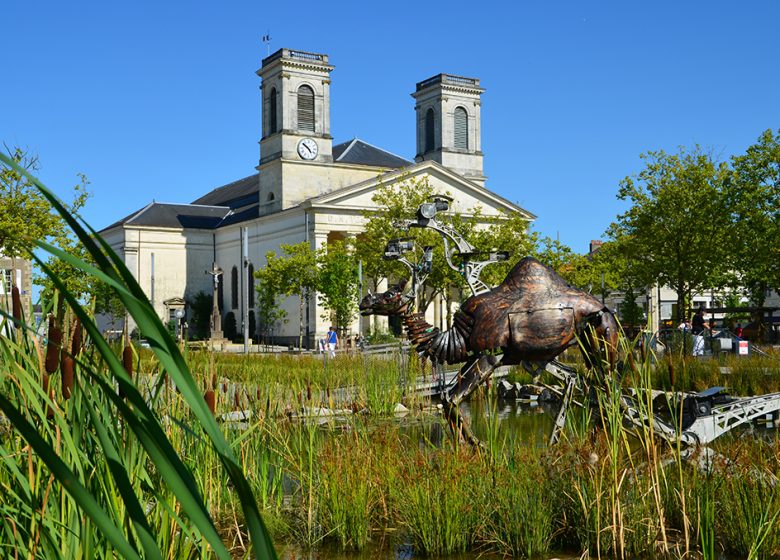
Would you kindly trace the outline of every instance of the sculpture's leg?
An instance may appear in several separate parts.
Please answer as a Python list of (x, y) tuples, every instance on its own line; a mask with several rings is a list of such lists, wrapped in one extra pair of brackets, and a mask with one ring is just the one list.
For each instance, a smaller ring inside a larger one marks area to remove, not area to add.
[(555, 421), (548, 445), (554, 445), (559, 441), (565, 425), (566, 416), (572, 400), (573, 392), (576, 382), (576, 375), (571, 374), (567, 374), (565, 384), (561, 405)]
[(480, 445), (479, 439), (473, 433), (467, 421), (460, 415), (459, 404), (472, 393), (482, 383), (487, 380), (501, 361), (501, 356), (489, 355), (480, 355), (470, 358), (460, 371), (457, 378), (444, 394), (443, 399), (444, 411), (453, 434), (473, 446)]

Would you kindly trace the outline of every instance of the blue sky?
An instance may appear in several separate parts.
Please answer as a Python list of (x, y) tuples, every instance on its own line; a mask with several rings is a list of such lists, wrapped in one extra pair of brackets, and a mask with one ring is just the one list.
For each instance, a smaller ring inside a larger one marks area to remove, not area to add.
[(483, 86), (482, 139), (488, 187), (539, 216), (535, 229), (583, 253), (624, 207), (615, 197), (620, 179), (641, 170), (640, 152), (701, 144), (723, 158), (745, 150), (766, 128), (780, 128), (780, 1), (662, 1), (427, 2), (36, 2), (4, 2), (0, 45), (4, 69), (0, 98), (0, 141), (24, 147), (40, 155), (42, 179), (59, 193), (67, 193), (81, 171), (89, 177), (93, 196), (83, 214), (95, 227), (101, 228), (152, 201), (189, 202), (214, 187), (251, 174), (258, 159), (260, 128), (259, 78), (254, 74), (267, 51), (260, 38), (270, 31), (272, 51), (284, 47), (327, 53), (333, 65), (331, 114), (332, 132), (336, 143), (357, 137), (410, 159), (414, 154), (414, 104), (410, 95), (416, 82), (441, 72), (480, 78)]

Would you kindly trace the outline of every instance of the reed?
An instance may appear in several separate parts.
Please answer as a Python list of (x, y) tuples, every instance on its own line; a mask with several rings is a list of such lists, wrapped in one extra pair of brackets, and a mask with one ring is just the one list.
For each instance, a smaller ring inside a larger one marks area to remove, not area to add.
[[(182, 461), (183, 449), (167, 436), (160, 417), (153, 410), (98, 329), (92, 317), (33, 249), (50, 253), (83, 273), (98, 278), (114, 290), (155, 350), (157, 360), (177, 385), (198, 439), (193, 447), (209, 448), (219, 459), (219, 472), (233, 483), (251, 539), (254, 556), (274, 559), (275, 552), (259, 514), (255, 498), (230, 447), (217, 426), (180, 353), (135, 280), (119, 258), (90, 229), (84, 227), (38, 180), (0, 153), (3, 164), (26, 176), (42, 193), (83, 244), (95, 265), (89, 264), (41, 241), (30, 242), (29, 252), (56, 288), (56, 302), (44, 303), (44, 308), (58, 310), (50, 317), (45, 357), (37, 349), (39, 342), (32, 326), (17, 321), (17, 337), (0, 337), (0, 409), (11, 424), (0, 440), (0, 484), (4, 491), (0, 548), (31, 558), (90, 557), (161, 558), (173, 549), (180, 557), (231, 557), (204, 500), (196, 473)], [(67, 351), (66, 328), (77, 317), (89, 342), (89, 349), (77, 356)], [(65, 379), (59, 384), (42, 375), (58, 377), (65, 373)], [(72, 360), (62, 370), (62, 355)], [(13, 320), (13, 310), (5, 310), (3, 316)]]

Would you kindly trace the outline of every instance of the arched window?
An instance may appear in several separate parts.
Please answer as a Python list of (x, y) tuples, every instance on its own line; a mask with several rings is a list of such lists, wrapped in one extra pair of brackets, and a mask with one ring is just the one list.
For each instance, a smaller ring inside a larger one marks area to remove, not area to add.
[(424, 141), (425, 139), (424, 154), (435, 149), (434, 125), (435, 117), (434, 110), (431, 108), (429, 108), (426, 113), (425, 120), (425, 134)]
[(233, 265), (231, 272), (231, 309), (238, 309), (239, 289), (239, 280), (237, 267)]
[(273, 192), (269, 192), (267, 196), (267, 202), (270, 202), (275, 200), (275, 196)]
[(253, 264), (250, 263), (247, 269), (247, 292), (248, 296), (247, 300), (249, 309), (255, 307), (255, 288), (254, 269)]
[(268, 108), (269, 114), (269, 135), (278, 132), (277, 121), (277, 90), (273, 87), (270, 92)]
[(456, 107), (454, 111), (454, 148), (457, 149), (468, 150), (468, 115), (466, 111), (463, 107)]
[(315, 132), (314, 113), (314, 93), (311, 87), (307, 85), (302, 85), (298, 90), (297, 96), (298, 114), (298, 129), (301, 130)]

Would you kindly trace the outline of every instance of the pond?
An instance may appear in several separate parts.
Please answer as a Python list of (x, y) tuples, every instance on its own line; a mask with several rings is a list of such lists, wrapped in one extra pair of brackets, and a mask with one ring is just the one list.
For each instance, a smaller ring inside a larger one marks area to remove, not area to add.
[[(476, 399), (472, 402), (461, 404), (461, 410), (471, 421), (475, 434), (484, 441), (492, 438), (508, 448), (531, 448), (544, 452), (548, 447), (548, 441), (558, 409), (558, 403), (525, 404), (521, 402), (496, 399)], [(397, 560), (426, 557), (394, 529), (382, 535), (373, 534), (373, 541), (361, 552), (345, 552), (332, 543), (327, 543), (312, 550), (289, 544), (279, 546), (280, 557), (286, 560), (365, 560), (377, 558)], [(395, 421), (381, 421), (370, 429), (381, 430), (384, 422), (399, 424), (411, 441), (418, 441), (423, 447), (428, 445), (445, 449), (448, 445), (450, 436), (445, 425), (435, 415), (411, 415)], [(730, 448), (734, 441), (747, 436), (752, 440), (772, 440), (777, 438), (778, 430), (748, 426), (733, 432), (719, 440), (719, 448)], [(319, 434), (323, 438), (337, 438), (349, 431), (346, 427), (354, 420), (342, 419), (326, 424)], [(489, 553), (477, 546), (472, 552), (446, 555), (450, 560), (499, 559), (501, 555)], [(574, 550), (553, 550), (541, 557), (551, 559), (572, 560), (582, 556)], [(582, 425), (578, 429), (587, 430), (587, 417), (580, 408), (570, 412), (569, 422)], [(737, 555), (728, 556), (721, 553), (716, 557), (720, 560), (732, 560), (741, 556)], [(337, 425), (342, 429), (333, 430), (328, 428)], [(678, 552), (673, 552), (670, 557), (677, 557)], [(498, 435), (491, 436), (491, 431), (495, 431)]]

